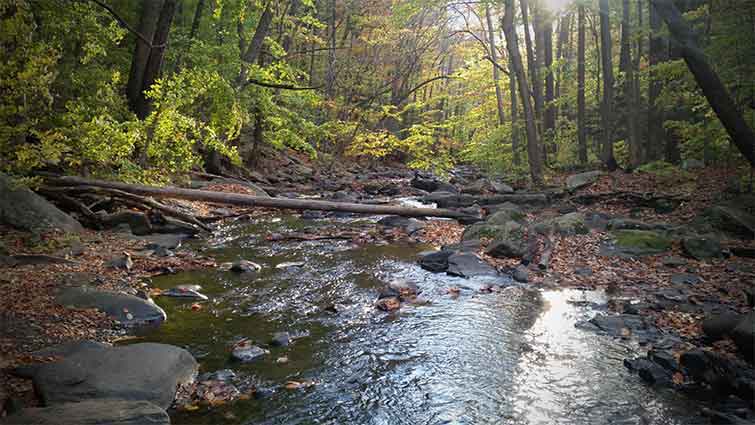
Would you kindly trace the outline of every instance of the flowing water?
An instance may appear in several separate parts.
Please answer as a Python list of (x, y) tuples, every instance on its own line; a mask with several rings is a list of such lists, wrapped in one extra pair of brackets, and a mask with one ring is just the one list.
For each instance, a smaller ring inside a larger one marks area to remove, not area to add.
[[(199, 359), (203, 372), (229, 368), (255, 382), (266, 396), (215, 408), (173, 414), (173, 424), (675, 424), (695, 424), (693, 404), (675, 393), (652, 389), (625, 370), (621, 363), (636, 347), (575, 328), (575, 322), (589, 318), (606, 300), (601, 293), (575, 290), (543, 291), (518, 285), (507, 278), (464, 279), (426, 272), (416, 265), (416, 253), (428, 247), (405, 244), (355, 246), (348, 241), (266, 242), (266, 233), (321, 226), (362, 228), (359, 221), (305, 221), (293, 216), (226, 225), (210, 243), (194, 247), (222, 262), (244, 258), (256, 261), (264, 267), (260, 273), (243, 275), (213, 269), (157, 277), (153, 283), (164, 289), (180, 284), (199, 284), (210, 298), (198, 312), (190, 308), (191, 302), (159, 297), (157, 302), (167, 310), (169, 320), (144, 339), (187, 347)], [(380, 287), (395, 278), (416, 282), (429, 305), (405, 305), (396, 313), (379, 312), (373, 305)], [(298, 336), (289, 347), (270, 348), (271, 354), (256, 362), (243, 365), (229, 360), (229, 347), (242, 338), (250, 338), (263, 345), (279, 330)], [(316, 382), (310, 389), (286, 390), (282, 385), (288, 380)], [(305, 263), (302, 267), (276, 268), (279, 263), (296, 261)], [(501, 288), (494, 293), (479, 291), (491, 282)], [(458, 296), (448, 295), (448, 287), (460, 287)], [(288, 356), (287, 364), (275, 363), (280, 356)]]

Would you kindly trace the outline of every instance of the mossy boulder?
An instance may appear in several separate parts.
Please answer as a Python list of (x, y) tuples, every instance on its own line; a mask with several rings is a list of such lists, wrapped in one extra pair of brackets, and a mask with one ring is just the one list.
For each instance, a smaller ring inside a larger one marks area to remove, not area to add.
[(490, 224), (485, 222), (477, 223), (467, 227), (462, 236), (462, 241), (478, 240), (482, 238), (495, 239), (499, 234), (503, 232), (503, 226)]
[(521, 209), (514, 207), (507, 208), (503, 208), (497, 211), (486, 218), (486, 223), (493, 225), (503, 225), (510, 221), (518, 222), (522, 222), (526, 219), (526, 215)]
[(553, 231), (563, 235), (588, 234), (589, 230), (586, 223), (586, 218), (584, 214), (577, 212), (573, 212), (539, 222), (535, 225), (535, 229), (538, 233), (545, 234)]
[(722, 247), (717, 239), (706, 237), (690, 237), (682, 239), (682, 246), (685, 253), (686, 254), (698, 260), (713, 258), (718, 258), (722, 257)]
[(647, 230), (633, 230), (627, 229), (612, 232), (614, 247), (619, 255), (651, 255), (667, 251), (671, 248), (672, 240), (661, 233)]
[(590, 171), (587, 172), (576, 174), (568, 177), (566, 181), (566, 187), (568, 191), (573, 191), (583, 187), (588, 186), (597, 181), (599, 177), (603, 174), (601, 171)]
[(525, 229), (523, 225), (514, 221), (509, 221), (498, 228), (499, 232), (497, 236), (491, 243), (486, 251), (487, 254), (498, 258), (520, 258), (526, 253), (527, 245), (527, 237)]

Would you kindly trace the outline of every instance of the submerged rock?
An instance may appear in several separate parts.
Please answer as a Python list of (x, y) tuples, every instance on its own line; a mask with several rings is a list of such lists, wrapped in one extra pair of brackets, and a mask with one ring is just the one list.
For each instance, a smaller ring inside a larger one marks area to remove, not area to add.
[(235, 360), (243, 362), (250, 362), (261, 359), (270, 352), (255, 345), (249, 340), (243, 340), (233, 346), (231, 356)]
[(240, 273), (253, 272), (257, 272), (261, 270), (262, 266), (254, 262), (247, 260), (239, 260), (230, 264), (229, 270), (235, 272)]
[(278, 347), (284, 347), (289, 345), (291, 341), (291, 335), (287, 332), (277, 332), (273, 334), (270, 343), (270, 345)]
[(448, 258), (448, 262), (449, 266), (447, 272), (449, 275), (468, 278), (469, 277), (488, 275), (488, 276), (497, 275), (497, 271), (491, 266), (472, 253), (455, 253)]
[(101, 347), (89, 346), (79, 349), (74, 349), (61, 361), (41, 364), (37, 367), (33, 377), (34, 385), (45, 404), (56, 404), (95, 399), (106, 399), (141, 400), (150, 402), (164, 409), (169, 407), (173, 402), (177, 387), (193, 382), (199, 365), (189, 352), (181, 348), (165, 344), (147, 343), (140, 343), (118, 347)]
[(165, 311), (150, 300), (146, 300), (129, 294), (97, 290), (93, 288), (84, 286), (63, 287), (55, 298), (56, 303), (67, 307), (80, 308), (95, 308), (127, 326), (157, 325), (163, 322), (167, 317)]
[(88, 400), (75, 403), (67, 403), (46, 407), (24, 409), (19, 413), (3, 419), (2, 423), (8, 425), (144, 425), (170, 425), (170, 418), (165, 410), (150, 402), (146, 401), (119, 400), (115, 399), (110, 400), (104, 399), (102, 400)]
[(206, 300), (209, 298), (207, 296), (199, 292), (202, 289), (200, 285), (179, 285), (175, 287), (161, 292), (160, 291), (160, 296), (166, 296), (168, 297), (183, 298), (201, 300)]

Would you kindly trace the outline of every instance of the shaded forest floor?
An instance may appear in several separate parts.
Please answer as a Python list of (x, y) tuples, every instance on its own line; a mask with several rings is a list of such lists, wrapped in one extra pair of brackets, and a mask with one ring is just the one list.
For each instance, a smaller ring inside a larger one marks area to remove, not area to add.
[[(10, 372), (12, 368), (33, 361), (50, 361), (30, 356), (34, 351), (61, 342), (84, 339), (112, 342), (128, 337), (125, 329), (95, 310), (73, 310), (54, 304), (55, 292), (62, 286), (87, 280), (102, 289), (149, 294), (151, 276), (183, 270), (218, 266), (214, 261), (186, 249), (176, 250), (174, 257), (139, 255), (146, 241), (110, 231), (86, 231), (75, 237), (64, 235), (34, 236), (2, 227), (2, 242), (7, 254), (45, 254), (70, 260), (63, 264), (0, 265), (0, 283), (3, 293), (0, 304), (0, 400), (19, 397), (26, 406), (37, 404), (30, 381), (14, 377)], [(712, 344), (703, 337), (701, 323), (712, 305), (720, 305), (722, 311), (730, 310), (745, 313), (748, 309), (746, 294), (755, 281), (755, 259), (735, 256), (698, 260), (685, 256), (682, 247), (675, 243), (669, 252), (629, 258), (601, 256), (601, 247), (610, 237), (608, 230), (592, 229), (589, 233), (564, 236), (552, 235), (553, 254), (547, 271), (529, 266), (529, 282), (534, 286), (549, 289), (567, 287), (603, 289), (614, 296), (609, 309), (622, 314), (631, 305), (646, 306), (641, 313), (663, 331), (679, 336), (682, 343), (677, 349), (703, 346), (733, 358), (737, 350), (727, 337)], [(733, 170), (707, 168), (684, 173), (661, 176), (644, 173), (627, 174), (620, 172), (604, 175), (595, 183), (544, 207), (526, 208), (528, 222), (537, 222), (569, 212), (598, 213), (614, 217), (630, 217), (648, 223), (687, 224), (705, 209), (726, 199)], [(298, 171), (281, 176), (274, 173), (258, 182), (270, 191), (306, 193), (314, 181), (350, 181), (351, 192), (363, 198), (376, 197), (389, 181), (398, 188), (390, 197), (419, 194), (407, 182), (412, 173), (401, 167), (378, 167), (372, 170), (373, 176), (384, 174), (386, 179), (359, 180), (355, 174), (366, 170), (358, 168), (322, 171), (302, 158), (295, 160), (297, 170), (308, 169), (303, 179)], [(410, 240), (440, 247), (459, 242), (465, 227), (453, 221), (433, 220), (420, 231), (410, 236), (399, 229), (380, 230), (359, 236), (358, 244), (382, 241)], [(641, 193), (647, 196), (673, 199), (678, 205), (672, 212), (660, 213), (655, 209), (638, 206), (636, 200), (623, 198), (622, 193)], [(654, 308), (662, 297), (671, 297), (665, 290), (678, 287), (673, 278), (681, 274), (696, 276), (694, 284), (685, 285), (683, 301), (679, 300), (674, 308)], [(520, 259), (497, 259), (484, 254), (488, 240), (484, 240), (478, 254), (501, 271), (511, 271), (520, 264)], [(216, 214), (222, 206), (175, 200), (174, 205), (193, 210), (198, 216)], [(261, 209), (247, 210), (222, 207), (224, 213), (235, 217), (257, 217), (281, 212)], [(125, 252), (130, 252), (134, 263), (130, 270), (112, 268), (108, 262)], [(204, 187), (210, 191), (248, 192), (243, 185), (225, 183)], [(755, 249), (753, 241), (721, 240), (724, 251), (732, 246)], [(552, 186), (561, 187), (568, 174), (553, 177)], [(592, 205), (574, 202), (575, 197), (593, 197)], [(622, 331), (621, 338), (631, 338), (631, 330)], [(671, 265), (666, 259), (671, 256), (681, 259)], [(292, 164), (271, 163), (270, 167), (286, 167)], [(687, 305), (705, 307), (698, 310)]]

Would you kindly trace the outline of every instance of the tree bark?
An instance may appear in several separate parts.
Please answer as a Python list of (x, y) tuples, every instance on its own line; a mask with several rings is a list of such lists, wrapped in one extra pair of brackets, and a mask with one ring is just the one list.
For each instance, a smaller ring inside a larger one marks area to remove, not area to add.
[(503, 96), (500, 85), (500, 79), (499, 70), (497, 66), (497, 54), (495, 40), (495, 34), (489, 5), (486, 4), (485, 9), (486, 18), (488, 29), (488, 35), (490, 55), (493, 62), (493, 77), (496, 95), (499, 124), (504, 126), (505, 122), (505, 118), (503, 100)]
[(530, 92), (530, 96), (534, 96), (535, 107), (536, 127), (540, 124), (538, 124), (542, 117), (542, 96), (538, 97), (538, 93), (541, 93), (541, 84), (539, 83), (538, 72), (538, 68), (536, 64), (534, 48), (530, 33), (528, 14), (528, 10), (529, 8), (527, 0), (520, 0), (521, 13), (522, 17), (522, 23), (524, 27), (525, 43), (527, 66), (532, 84), (532, 89)]
[(531, 179), (536, 186), (542, 184), (542, 159), (535, 120), (530, 101), (530, 92), (525, 71), (520, 56), (516, 30), (514, 26), (514, 0), (505, 0), (505, 10), (502, 24), (506, 40), (510, 63), (514, 70), (518, 84), (525, 120), (525, 124), (527, 139), (528, 163), (529, 161)]
[(246, 82), (248, 73), (248, 64), (253, 64), (257, 62), (262, 51), (264, 40), (268, 33), (272, 21), (273, 15), (270, 5), (268, 2), (255, 29), (255, 32), (251, 40), (243, 53), (241, 59), (247, 63), (242, 65), (237, 81), (237, 84), (240, 88)]
[(649, 44), (649, 64), (651, 69), (648, 93), (648, 137), (645, 152), (645, 159), (649, 161), (657, 160), (661, 158), (662, 147), (664, 146), (666, 138), (666, 133), (664, 127), (664, 111), (657, 105), (657, 101), (663, 86), (661, 81), (653, 75), (652, 71), (655, 66), (667, 60), (667, 47), (665, 41), (660, 35), (662, 20), (655, 8), (651, 6), (649, 9), (649, 23), (650, 27)]
[(616, 169), (616, 164), (613, 152), (613, 131), (612, 127), (613, 113), (613, 87), (614, 81), (613, 72), (612, 55), (611, 32), (610, 27), (609, 4), (609, 0), (599, 0), (600, 16), (601, 54), (601, 59), (603, 74), (603, 91), (602, 114), (603, 138), (602, 155), (602, 159), (607, 168), (610, 170)]
[(635, 95), (634, 83), (635, 83), (631, 53), (632, 46), (631, 42), (632, 32), (631, 33), (630, 7), (629, 0), (622, 0), (622, 17), (621, 38), (620, 69), (624, 74), (624, 78), (622, 88), (622, 95), (625, 105), (625, 112), (624, 116), (627, 130), (627, 140), (630, 156), (630, 164), (632, 168), (637, 167), (641, 163), (640, 152), (641, 151), (637, 134)]
[(175, 15), (177, 0), (165, 0), (158, 19), (153, 38), (153, 47), (150, 52), (144, 71), (142, 82), (142, 87), (137, 102), (136, 113), (139, 118), (145, 119), (149, 113), (151, 108), (151, 102), (146, 98), (145, 93), (154, 84), (158, 77), (162, 66), (172, 22)]
[[(561, 18), (559, 25), (557, 45), (556, 60), (559, 61), (566, 59), (564, 64), (559, 64), (555, 82), (554, 97), (557, 101), (561, 96), (561, 85), (565, 74), (567, 70), (566, 65), (569, 61), (568, 48), (564, 47), (570, 38), (572, 15), (568, 14)], [(561, 112), (561, 108), (555, 107), (556, 120)]]
[(586, 136), (585, 113), (586, 106), (585, 97), (585, 47), (586, 42), (585, 35), (585, 12), (584, 5), (580, 4), (578, 7), (578, 29), (577, 66), (578, 87), (577, 94), (577, 101), (578, 149), (579, 162), (584, 166), (587, 162), (587, 145)]
[[(555, 129), (556, 123), (556, 111), (553, 104), (554, 98), (554, 75), (552, 71), (553, 63), (553, 50), (552, 41), (553, 25), (551, 16), (544, 16), (543, 31), (543, 43), (545, 82), (545, 103), (544, 124), (545, 130), (552, 133)], [(551, 152), (555, 152), (554, 148)]]
[(517, 89), (516, 73), (514, 72), (513, 67), (509, 66), (509, 85), (511, 104), (510, 118), (511, 120), (511, 136), (512, 140), (513, 162), (514, 166), (519, 166), (521, 163), (520, 152), (519, 127), (518, 120)]
[(710, 65), (704, 52), (698, 47), (694, 34), (675, 5), (669, 0), (650, 0), (653, 7), (667, 24), (670, 34), (677, 43), (680, 53), (712, 108), (727, 131), (734, 144), (751, 165), (755, 165), (755, 134), (749, 126), (715, 71)]
[(328, 18), (329, 44), (330, 49), (328, 53), (328, 59), (327, 70), (325, 78), (325, 91), (328, 98), (331, 99), (335, 96), (336, 61), (336, 0), (330, 0), (330, 8)]
[(468, 218), (472, 215), (463, 212), (444, 209), (403, 207), (399, 206), (332, 202), (315, 200), (262, 197), (249, 195), (177, 188), (163, 188), (98, 180), (91, 180), (78, 177), (60, 177), (48, 179), (49, 183), (60, 186), (86, 186), (120, 190), (129, 193), (160, 198), (180, 199), (218, 203), (242, 206), (276, 208), (298, 210), (340, 211), (367, 214), (396, 215), (418, 217)]
[[(140, 100), (145, 68), (150, 55), (150, 46), (143, 40), (137, 37), (135, 42), (135, 46), (127, 86), (127, 96), (129, 107), (133, 113), (137, 111)], [(162, 0), (142, 0), (141, 15), (138, 30), (146, 39), (153, 41), (155, 30), (162, 6)]]

